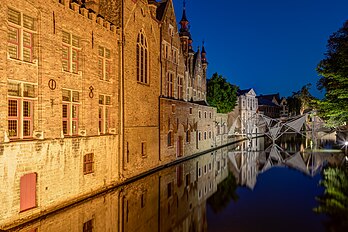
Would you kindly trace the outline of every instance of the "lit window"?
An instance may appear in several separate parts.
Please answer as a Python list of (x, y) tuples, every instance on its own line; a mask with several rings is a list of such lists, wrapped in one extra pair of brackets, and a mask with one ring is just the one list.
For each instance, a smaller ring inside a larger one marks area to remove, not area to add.
[(83, 173), (86, 174), (93, 173), (94, 171), (94, 153), (89, 153), (85, 155), (84, 154), (83, 161)]
[(111, 66), (111, 54), (110, 50), (101, 46), (99, 46), (98, 49), (98, 75), (100, 80), (104, 80), (108, 81), (110, 80)]
[(8, 82), (8, 134), (11, 139), (22, 138), (28, 138), (32, 137), (33, 127), (33, 107), (34, 103), (33, 101), (36, 95), (35, 91), (35, 87), (33, 84), (18, 82)]
[(174, 74), (170, 72), (168, 72), (167, 75), (167, 96), (169, 97), (173, 97), (173, 78)]
[(99, 108), (98, 112), (99, 126), (99, 131), (101, 134), (105, 134), (108, 133), (110, 121), (110, 117), (111, 101), (111, 96), (104, 95), (100, 94), (102, 95), (99, 95)]
[(137, 72), (137, 81), (141, 83), (147, 84), (149, 83), (148, 72), (148, 55), (149, 57), (148, 50), (147, 41), (143, 31), (141, 31), (138, 36), (137, 41), (136, 52)]
[(9, 25), (8, 40), (8, 53), (10, 58), (22, 60), (26, 62), (33, 62), (33, 36), (35, 33), (35, 19), (18, 11), (8, 8), (8, 21)]
[(63, 100), (62, 109), (62, 122), (63, 134), (66, 135), (78, 135), (78, 117), (79, 111), (78, 113), (79, 105), (79, 93), (80, 92), (71, 90), (63, 89), (62, 92), (62, 102)]
[(69, 72), (78, 73), (79, 69), (79, 65), (80, 47), (80, 38), (67, 32), (63, 31), (62, 32), (62, 66), (63, 70)]

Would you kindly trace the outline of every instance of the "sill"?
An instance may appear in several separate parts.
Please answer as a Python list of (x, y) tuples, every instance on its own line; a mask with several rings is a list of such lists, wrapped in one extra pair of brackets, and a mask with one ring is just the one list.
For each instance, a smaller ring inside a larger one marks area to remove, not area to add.
[(36, 59), (31, 61), (25, 61), (20, 59), (14, 58), (12, 58), (8, 56), (8, 60), (11, 60), (16, 62), (21, 63), (32, 65), (38, 66), (37, 65), (37, 61)]
[(137, 81), (137, 83), (142, 85), (150, 87), (149, 86), (151, 85), (149, 83), (145, 83), (143, 82)]
[(94, 171), (90, 171), (92, 172), (84, 172), (83, 174), (85, 175), (94, 174)]
[(110, 83), (111, 83), (111, 79), (107, 80), (105, 79), (100, 79), (99, 77), (99, 81)]
[(62, 68), (62, 72), (71, 74), (75, 75), (82, 76), (82, 71), (78, 71), (76, 74), (76, 72), (72, 72), (67, 70), (63, 70)]
[(32, 137), (26, 137), (24, 138), (9, 138), (10, 141), (8, 142), (15, 142), (28, 141), (32, 141), (37, 140)]
[(147, 158), (147, 154), (142, 154), (142, 157), (143, 159)]

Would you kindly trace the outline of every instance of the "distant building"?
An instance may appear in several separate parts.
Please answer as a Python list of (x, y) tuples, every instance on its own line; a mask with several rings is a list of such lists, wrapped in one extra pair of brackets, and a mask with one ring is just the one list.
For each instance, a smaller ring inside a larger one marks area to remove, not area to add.
[(257, 131), (252, 131), (256, 129), (255, 126), (255, 117), (254, 117), (257, 111), (258, 107), (258, 102), (257, 100), (255, 91), (251, 88), (243, 90), (239, 90), (237, 91), (238, 101), (238, 107), (241, 124), (240, 123), (240, 128), (242, 133), (254, 133)]
[(288, 116), (288, 108), (286, 98), (280, 98), (279, 93), (276, 94), (262, 95), (257, 96), (258, 102), (258, 112), (272, 118), (278, 118), (282, 117), (283, 118), (287, 118)]

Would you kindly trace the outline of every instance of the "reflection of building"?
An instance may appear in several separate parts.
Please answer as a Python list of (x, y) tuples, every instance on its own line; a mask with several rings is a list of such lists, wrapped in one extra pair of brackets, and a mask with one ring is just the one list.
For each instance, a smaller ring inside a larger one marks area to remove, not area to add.
[(0, 123), (0, 182), (3, 199), (0, 203), (0, 213), (0, 225), (18, 222), (55, 210), (61, 206), (89, 196), (120, 183), (125, 180), (177, 159), (207, 150), (226, 141), (226, 135), (217, 144), (215, 139), (218, 122), (223, 116), (216, 119), (216, 109), (206, 105), (206, 73), (208, 64), (204, 45), (194, 51), (185, 10), (178, 31), (172, 1), (157, 1), (54, 0), (50, 1), (2, 0), (0, 7), (0, 39), (0, 75), (0, 113), (3, 119)]
[(314, 176), (320, 172), (324, 164), (329, 163), (336, 165), (339, 165), (345, 155), (336, 154), (333, 156), (329, 153), (321, 152), (301, 151), (300, 144), (282, 144), (283, 148), (275, 144), (273, 144), (264, 149), (264, 143), (263, 139), (254, 139), (250, 144), (248, 141), (242, 142), (239, 146), (228, 152), (229, 169), (235, 176), (238, 184), (253, 189), (256, 183), (257, 178), (257, 174), (265, 172), (273, 167), (290, 167), (310, 176)]
[(168, 168), (153, 174), (80, 204), (63, 211), (46, 217), (39, 222), (35, 222), (20, 231), (54, 231), (58, 232), (73, 231), (131, 231), (207, 231), (206, 200), (215, 193), (217, 189), (217, 184), (227, 177), (227, 164), (225, 155), (227, 152), (227, 148), (222, 150), (217, 150), (215, 154), (209, 153)]

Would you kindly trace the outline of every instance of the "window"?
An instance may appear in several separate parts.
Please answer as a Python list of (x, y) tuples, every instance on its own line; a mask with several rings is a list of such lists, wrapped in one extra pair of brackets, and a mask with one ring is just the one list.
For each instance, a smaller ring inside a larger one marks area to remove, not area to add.
[(63, 134), (66, 135), (78, 135), (78, 119), (79, 97), (79, 93), (80, 92), (71, 90), (63, 89), (62, 92), (62, 102), (63, 100), (62, 109), (62, 122)]
[(178, 50), (176, 48), (172, 48), (172, 58), (174, 63), (177, 64), (178, 62)]
[(99, 95), (99, 109), (98, 113), (99, 123), (99, 131), (101, 134), (105, 134), (108, 133), (110, 121), (110, 117), (111, 101), (111, 96), (104, 95), (100, 94), (102, 95)]
[(169, 131), (167, 137), (167, 145), (168, 147), (173, 146), (174, 139), (173, 136), (173, 132), (171, 131)]
[(89, 153), (85, 155), (84, 154), (83, 161), (83, 173), (86, 174), (93, 173), (94, 171), (94, 153)]
[(177, 92), (178, 99), (182, 99), (183, 97), (183, 77), (178, 76), (177, 79), (178, 79)]
[(198, 135), (199, 141), (201, 141), (201, 132), (199, 132)]
[(142, 142), (141, 145), (141, 152), (142, 156), (146, 156), (147, 152), (146, 149), (146, 142)]
[(167, 96), (169, 97), (173, 97), (173, 78), (174, 74), (170, 72), (168, 72), (167, 75)]
[(33, 43), (33, 39), (35, 32), (35, 22), (34, 18), (15, 10), (8, 8), (8, 23), (9, 27), (8, 38), (8, 51), (9, 57), (15, 59), (22, 60), (26, 62), (33, 62), (33, 53), (34, 49)]
[(88, 221), (83, 224), (83, 232), (93, 232), (93, 219), (92, 219)]
[(200, 119), (201, 117), (201, 111), (198, 111), (198, 115)]
[(204, 114), (204, 118), (207, 118), (207, 112), (205, 110)]
[(137, 39), (136, 53), (137, 71), (137, 81), (141, 83), (147, 84), (149, 83), (148, 72), (148, 50), (147, 41), (143, 31), (140, 31), (140, 32)]
[(211, 119), (212, 117), (212, 113), (210, 111), (209, 116)]
[(80, 38), (74, 35), (64, 31), (62, 31), (62, 67), (64, 71), (75, 73), (78, 73), (79, 68), (79, 64), (80, 46)]
[(18, 82), (14, 82), (10, 81), (8, 84), (8, 131), (9, 137), (13, 139), (20, 138), (28, 138), (32, 137), (33, 129), (33, 111), (34, 99), (36, 95), (35, 90), (35, 85), (28, 83)]
[(209, 139), (213, 138), (212, 137), (212, 134), (210, 130), (209, 132)]
[(110, 50), (101, 46), (99, 46), (98, 49), (98, 75), (100, 80), (104, 80), (108, 81), (110, 80), (111, 66), (111, 54)]
[(36, 207), (36, 184), (37, 174), (35, 173), (30, 173), (25, 175), (20, 178), (20, 212)]
[(208, 139), (207, 138), (207, 132), (205, 130), (204, 135), (204, 140)]
[(190, 143), (191, 139), (191, 133), (189, 129), (186, 131), (186, 143)]
[(193, 112), (193, 111), (192, 107), (190, 107), (189, 112), (191, 115)]

